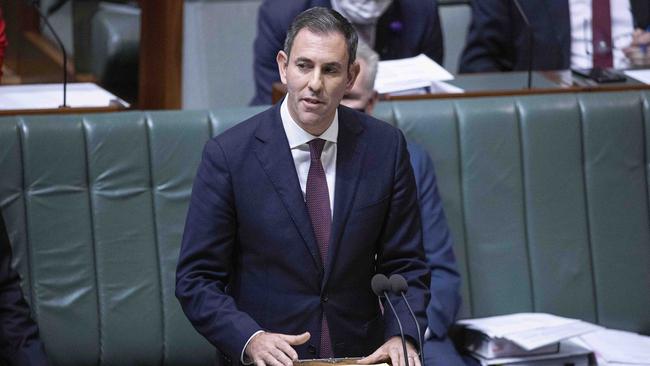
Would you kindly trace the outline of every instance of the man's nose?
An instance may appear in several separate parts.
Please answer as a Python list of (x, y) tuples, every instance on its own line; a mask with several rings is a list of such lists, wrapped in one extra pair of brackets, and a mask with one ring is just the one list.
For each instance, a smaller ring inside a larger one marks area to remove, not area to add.
[(310, 79), (308, 86), (310, 90), (314, 93), (318, 93), (321, 91), (323, 84), (322, 75), (320, 71), (316, 70), (317, 71), (314, 71)]

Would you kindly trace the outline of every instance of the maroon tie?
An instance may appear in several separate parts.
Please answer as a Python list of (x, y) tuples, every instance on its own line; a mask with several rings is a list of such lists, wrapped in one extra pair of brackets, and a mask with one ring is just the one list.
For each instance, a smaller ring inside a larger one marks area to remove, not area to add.
[[(315, 139), (309, 142), (311, 161), (306, 186), (306, 202), (316, 240), (318, 244), (323, 267), (326, 268), (331, 226), (331, 213), (329, 195), (325, 172), (321, 162), (321, 156), (325, 142), (325, 140), (319, 139)], [(321, 332), (320, 357), (325, 358), (333, 357), (328, 324), (324, 311), (323, 313)]]
[(610, 68), (613, 66), (612, 45), (612, 39), (611, 34), (612, 28), (611, 23), (610, 0), (592, 0), (592, 38), (593, 60), (593, 66), (599, 68)]

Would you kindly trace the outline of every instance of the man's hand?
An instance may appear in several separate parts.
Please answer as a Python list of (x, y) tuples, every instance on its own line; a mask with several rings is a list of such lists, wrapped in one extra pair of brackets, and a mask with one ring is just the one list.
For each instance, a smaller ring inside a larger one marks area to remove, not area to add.
[(292, 346), (300, 345), (306, 343), (310, 338), (310, 333), (306, 332), (299, 335), (289, 335), (263, 332), (256, 335), (251, 339), (245, 350), (245, 356), (257, 366), (292, 366), (294, 361), (298, 359), (298, 355)]
[(649, 48), (650, 46), (650, 32), (644, 31), (646, 30), (636, 29), (631, 37), (633, 38), (631, 44), (623, 49), (623, 51), (626, 56), (631, 62), (633, 66), (647, 66), (650, 62)]
[[(358, 361), (359, 364), (372, 364), (386, 361), (390, 359), (392, 366), (405, 366), (401, 337), (395, 336), (389, 339), (378, 349), (372, 354)], [(406, 344), (409, 366), (422, 366), (419, 359), (417, 352), (414, 346), (407, 340)]]

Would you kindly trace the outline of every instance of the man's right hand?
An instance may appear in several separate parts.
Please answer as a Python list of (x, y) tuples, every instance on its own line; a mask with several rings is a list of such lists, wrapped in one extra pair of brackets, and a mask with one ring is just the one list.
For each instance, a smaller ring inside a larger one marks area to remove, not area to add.
[(310, 338), (310, 333), (306, 332), (299, 335), (289, 335), (263, 332), (256, 335), (251, 339), (245, 350), (245, 356), (257, 366), (293, 366), (293, 361), (298, 360), (298, 355), (292, 346), (300, 345), (306, 343)]

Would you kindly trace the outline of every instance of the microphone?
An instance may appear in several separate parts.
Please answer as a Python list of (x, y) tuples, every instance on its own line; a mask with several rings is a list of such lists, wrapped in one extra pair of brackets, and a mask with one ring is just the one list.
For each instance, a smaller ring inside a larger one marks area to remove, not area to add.
[(374, 275), (371, 281), (371, 287), (376, 296), (380, 298), (383, 296), (385, 297), (389, 306), (397, 321), (399, 329), (402, 342), (405, 364), (407, 366), (409, 366), (407, 349), (406, 346), (406, 340), (404, 335), (403, 328), (401, 322), (393, 305), (389, 298), (388, 293), (391, 289), (389, 281), (387, 277), (383, 274), (378, 273)]
[(534, 43), (533, 32), (532, 27), (519, 1), (520, 0), (512, 0), (516, 7), (518, 12), (520, 15), (526, 26), (526, 30), (527, 34), (529, 51), (528, 66), (527, 70), (528, 74), (527, 88), (530, 89), (532, 88), (532, 69), (533, 49)]
[(422, 343), (423, 343), (421, 334), (421, 330), (416, 317), (405, 295), (408, 290), (408, 284), (405, 278), (398, 274), (392, 274), (389, 279), (389, 284), (392, 292), (401, 295), (413, 319), (416, 326), (418, 338), (418, 343), (420, 351), (420, 355), (421, 365), (423, 366), (425, 365), (424, 358), (424, 351)]
[(53, 35), (56, 42), (63, 54), (63, 104), (58, 108), (68, 108), (67, 101), (67, 54), (64, 46), (60, 38), (48, 20), (48, 19), (42, 12), (40, 8), (38, 0), (32, 0), (28, 2), (36, 11), (47, 27)]

